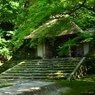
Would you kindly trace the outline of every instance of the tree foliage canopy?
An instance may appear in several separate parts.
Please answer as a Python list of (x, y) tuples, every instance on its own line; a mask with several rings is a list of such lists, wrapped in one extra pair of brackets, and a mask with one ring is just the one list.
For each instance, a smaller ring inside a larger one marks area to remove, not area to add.
[(14, 34), (13, 30), (14, 30), (15, 21), (15, 17), (16, 19), (19, 12), (18, 10), (20, 9), (20, 5), (19, 7), (20, 3), (18, 0), (0, 0), (0, 54), (3, 53), (9, 54), (10, 53), (8, 49), (8, 45), (9, 41), (12, 37), (13, 33)]
[[(14, 49), (15, 50), (19, 48), (23, 43), (23, 39), (32, 32), (41, 26), (53, 19), (60, 19), (60, 21), (63, 21), (64, 25), (65, 25), (63, 30), (69, 27), (69, 22), (74, 22), (78, 25), (84, 30), (88, 28), (90, 28), (95, 27), (94, 25), (95, 23), (95, 1), (93, 0), (58, 0), (9, 0), (1, 0), (0, 3), (1, 3), (1, 7), (0, 8), (1, 12), (0, 17), (3, 19), (0, 19), (0, 22), (10, 22), (15, 25), (14, 26), (12, 39), (8, 45)], [(40, 43), (43, 39), (43, 37), (46, 37), (46, 32), (44, 31), (52, 31), (52, 29), (56, 32), (60, 28), (62, 28), (62, 22), (58, 23), (55, 23), (54, 26), (55, 27), (57, 24), (58, 28), (51, 28), (53, 27), (52, 26), (47, 28), (43, 31), (41, 31), (38, 33), (44, 35), (39, 37), (39, 41)], [(67, 18), (63, 16), (65, 15), (69, 15), (69, 17)], [(58, 16), (59, 15), (61, 16)]]

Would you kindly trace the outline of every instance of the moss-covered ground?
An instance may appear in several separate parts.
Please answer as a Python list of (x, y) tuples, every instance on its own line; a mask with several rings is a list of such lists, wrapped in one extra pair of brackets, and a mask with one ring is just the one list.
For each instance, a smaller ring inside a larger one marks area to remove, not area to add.
[(72, 89), (67, 92), (61, 95), (95, 95), (95, 74), (89, 74), (91, 75), (87, 75), (84, 77), (83, 78), (72, 81), (61, 81), (63, 80), (57, 81), (57, 82), (62, 85), (68, 87), (70, 87)]

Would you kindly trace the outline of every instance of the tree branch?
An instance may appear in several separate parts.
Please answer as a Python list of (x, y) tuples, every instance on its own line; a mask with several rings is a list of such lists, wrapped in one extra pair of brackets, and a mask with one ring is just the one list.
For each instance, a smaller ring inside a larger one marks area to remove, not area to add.
[(95, 8), (88, 7), (85, 5), (83, 5), (83, 7), (94, 12), (95, 12)]
[[(78, 7), (72, 10), (68, 13), (66, 14), (70, 14), (74, 13), (74, 12), (82, 7), (83, 7), (87, 0), (83, 0), (85, 1)], [(73, 8), (74, 8), (74, 7), (73, 6)]]

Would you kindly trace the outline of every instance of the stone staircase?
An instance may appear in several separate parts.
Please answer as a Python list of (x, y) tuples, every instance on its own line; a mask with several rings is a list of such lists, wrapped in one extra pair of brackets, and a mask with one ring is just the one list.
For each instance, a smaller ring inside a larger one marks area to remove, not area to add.
[(73, 71), (79, 62), (81, 60), (77, 58), (62, 58), (60, 59), (48, 59), (32, 60), (24, 61), (20, 63), (12, 68), (11, 68), (4, 72), (0, 75), (0, 79), (3, 79), (1, 80), (6, 79), (10, 80), (17, 79), (23, 79), (38, 80), (53, 80), (60, 79), (67, 80), (67, 79)]

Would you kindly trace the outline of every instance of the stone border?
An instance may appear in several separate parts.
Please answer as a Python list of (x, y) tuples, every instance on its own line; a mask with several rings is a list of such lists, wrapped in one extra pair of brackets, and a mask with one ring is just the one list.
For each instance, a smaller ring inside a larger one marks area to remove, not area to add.
[[(77, 73), (77, 71), (78, 71), (80, 67), (83, 63), (85, 59), (85, 57), (83, 57), (80, 61), (76, 67), (67, 79), (67, 81), (73, 80), (71, 79), (75, 76), (76, 78), (75, 73)], [(79, 71), (79, 73), (80, 73), (80, 72)]]

